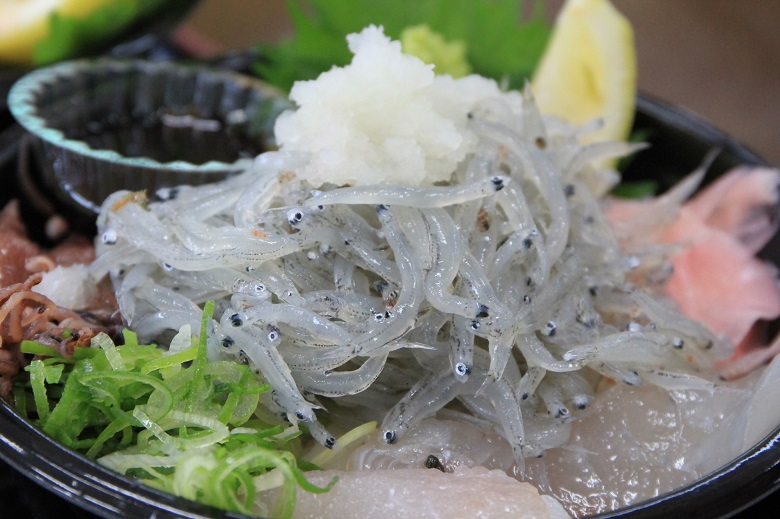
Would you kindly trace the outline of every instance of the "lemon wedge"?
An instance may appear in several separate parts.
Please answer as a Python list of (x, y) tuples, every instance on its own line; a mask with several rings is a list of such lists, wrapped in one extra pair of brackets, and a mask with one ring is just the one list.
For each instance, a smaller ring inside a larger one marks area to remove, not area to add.
[(552, 35), (532, 81), (532, 88), (541, 112), (562, 118), (574, 124), (582, 124), (598, 118), (603, 121), (603, 127), (583, 138), (587, 142), (614, 140), (623, 140), (628, 136), (634, 116), (637, 78), (636, 54), (632, 27), (625, 17), (618, 12), (608, 0), (567, 0), (556, 19)]
[(0, 0), (0, 62), (8, 64), (24, 65), (32, 62), (35, 45), (49, 34), (49, 25), (51, 15), (56, 13), (65, 16), (80, 18), (88, 15), (103, 5), (110, 4), (112, 0)]

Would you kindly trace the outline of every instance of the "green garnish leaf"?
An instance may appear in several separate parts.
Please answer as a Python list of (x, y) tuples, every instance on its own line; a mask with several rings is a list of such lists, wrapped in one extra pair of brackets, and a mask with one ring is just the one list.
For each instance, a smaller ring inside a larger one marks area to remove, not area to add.
[(85, 17), (63, 16), (57, 13), (52, 14), (49, 21), (49, 32), (46, 38), (36, 44), (33, 54), (34, 65), (42, 65), (88, 53), (97, 45), (110, 40), (132, 25), (136, 20), (151, 13), (158, 7), (163, 4), (164, 0), (112, 0), (94, 10)]
[(646, 180), (644, 181), (630, 181), (624, 182), (616, 186), (611, 192), (612, 195), (620, 198), (639, 199), (652, 196), (657, 192), (659, 187), (658, 182), (651, 180)]
[(509, 87), (518, 88), (529, 77), (541, 57), (551, 31), (550, 24), (543, 18), (541, 2), (536, 2), (533, 16), (521, 24), (522, 0), (417, 0), (412, 7), (409, 3), (389, 0), (288, 0), (287, 4), (295, 31), (295, 36), (276, 45), (261, 45), (259, 50), (264, 59), (255, 65), (255, 72), (269, 82), (287, 91), (296, 80), (312, 79), (334, 66), (345, 66), (352, 59), (344, 37), (371, 24), (382, 25), (386, 35), (397, 40), (406, 28), (424, 24), (448, 41), (459, 41), (465, 44), (468, 62), (475, 73), (507, 82)]

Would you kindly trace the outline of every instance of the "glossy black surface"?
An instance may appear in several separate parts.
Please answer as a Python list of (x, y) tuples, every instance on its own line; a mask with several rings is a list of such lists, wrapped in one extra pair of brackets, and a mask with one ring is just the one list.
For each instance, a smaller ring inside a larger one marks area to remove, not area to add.
[[(56, 517), (60, 519), (90, 517), (170, 518), (179, 517), (238, 517), (159, 492), (105, 470), (95, 463), (56, 444), (18, 416), (5, 402), (0, 402), (0, 457), (10, 464), (0, 463), (0, 516), (5, 517)], [(642, 518), (657, 517), (682, 518), (769, 517), (780, 505), (780, 432), (780, 427), (755, 448), (719, 471), (671, 494), (601, 517)], [(642, 152), (632, 163), (626, 174), (628, 178), (657, 178), (667, 183), (698, 166), (705, 154), (714, 147), (722, 150), (711, 169), (711, 176), (715, 176), (738, 164), (764, 164), (760, 158), (692, 114), (644, 97), (640, 100), (635, 128), (646, 131), (651, 148)], [(0, 203), (14, 195), (14, 140), (12, 135), (3, 143), (3, 127), (0, 127), (0, 169), (3, 180), (8, 186), (0, 195)], [(780, 264), (780, 247), (776, 239), (762, 254)]]

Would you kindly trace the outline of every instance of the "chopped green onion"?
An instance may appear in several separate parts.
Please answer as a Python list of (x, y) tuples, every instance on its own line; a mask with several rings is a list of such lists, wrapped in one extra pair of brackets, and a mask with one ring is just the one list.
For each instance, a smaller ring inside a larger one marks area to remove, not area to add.
[(34, 401), (39, 420), (45, 422), (49, 416), (50, 412), (45, 383), (45, 370), (43, 362), (36, 360), (29, 365), (30, 383), (33, 393)]
[(121, 371), (125, 370), (125, 364), (114, 343), (107, 334), (102, 332), (91, 339), (91, 346), (93, 347), (97, 346), (104, 350), (107, 359), (112, 369), (116, 371)]
[[(264, 420), (275, 420), (269, 411), (260, 406), (260, 395), (270, 390), (270, 386), (260, 381), (248, 366), (229, 361), (207, 361), (207, 346), (214, 304), (206, 303), (198, 338), (179, 335), (176, 348), (167, 352), (153, 345), (139, 345), (135, 333), (123, 330), (124, 345), (115, 345), (108, 336), (100, 334), (93, 339), (92, 348), (77, 348), (70, 359), (63, 358), (58, 350), (32, 341), (22, 344), (23, 351), (48, 358), (31, 362), (29, 383), (18, 382), (14, 389), (14, 398), (21, 413), (33, 401), (37, 415), (37, 424), (54, 439), (93, 458), (103, 465), (121, 473), (141, 478), (145, 483), (177, 495), (232, 511), (254, 514), (267, 511), (257, 498), (259, 490), (271, 484), (281, 489), (276, 517), (290, 517), (297, 487), (319, 492), (327, 490), (307, 483), (302, 471), (317, 467), (310, 462), (297, 459), (293, 453), (302, 451), (297, 439), (303, 433), (296, 426), (268, 424)], [(49, 399), (57, 403), (50, 410)]]
[(44, 345), (36, 341), (28, 340), (23, 340), (20, 346), (21, 353), (50, 357), (57, 357), (61, 358), (61, 351), (50, 346)]
[(195, 359), (198, 353), (198, 347), (193, 347), (178, 352), (171, 355), (165, 356), (149, 361), (141, 367), (141, 373), (146, 374), (156, 371), (177, 366)]

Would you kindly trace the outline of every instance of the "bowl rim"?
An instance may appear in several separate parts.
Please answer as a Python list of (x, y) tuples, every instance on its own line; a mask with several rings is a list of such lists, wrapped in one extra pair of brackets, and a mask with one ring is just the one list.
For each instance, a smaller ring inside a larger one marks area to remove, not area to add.
[[(0, 398), (0, 457), (10, 465), (48, 490), (70, 500), (86, 510), (105, 518), (138, 517), (213, 519), (249, 519), (249, 516), (222, 510), (167, 493), (111, 471), (96, 462), (54, 441), (21, 416), (9, 403)], [(665, 515), (672, 517), (728, 517), (749, 507), (780, 488), (780, 423), (774, 429), (748, 451), (714, 471), (688, 484), (656, 497), (614, 511), (593, 515), (590, 519), (643, 519)], [(734, 155), (735, 160), (749, 165), (768, 166), (766, 161), (695, 113), (642, 93), (637, 101), (637, 112), (659, 123), (695, 133), (698, 140)], [(719, 491), (720, 485), (728, 485), (728, 492)]]
[(206, 173), (241, 172), (252, 163), (253, 158), (240, 158), (232, 162), (213, 161), (197, 164), (183, 160), (163, 162), (147, 157), (127, 157), (113, 150), (92, 148), (84, 141), (65, 137), (63, 131), (52, 126), (37, 112), (36, 97), (44, 87), (55, 82), (91, 70), (127, 71), (138, 70), (143, 72), (165, 70), (204, 73), (216, 78), (233, 82), (263, 93), (267, 97), (287, 98), (279, 90), (262, 80), (229, 70), (210, 67), (202, 64), (138, 59), (108, 58), (70, 60), (29, 72), (16, 81), (10, 89), (7, 98), (8, 109), (19, 124), (32, 135), (54, 146), (91, 159), (141, 169), (169, 170), (178, 173)]

